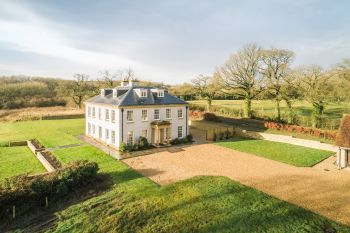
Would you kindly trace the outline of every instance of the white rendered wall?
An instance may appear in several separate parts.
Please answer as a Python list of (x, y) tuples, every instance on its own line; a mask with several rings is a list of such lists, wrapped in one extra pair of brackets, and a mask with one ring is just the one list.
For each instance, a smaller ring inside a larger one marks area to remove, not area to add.
[[(156, 107), (147, 107), (143, 108), (139, 107), (135, 108), (124, 108), (123, 112), (122, 109), (94, 105), (90, 103), (86, 103), (86, 134), (105, 143), (108, 145), (119, 147), (121, 141), (127, 142), (128, 132), (133, 130), (134, 136), (134, 141), (138, 140), (142, 134), (142, 130), (147, 130), (148, 135), (147, 136), (148, 141), (151, 142), (151, 122), (155, 121), (154, 116), (154, 110), (159, 109), (160, 121), (169, 121), (171, 124), (171, 139), (178, 138), (178, 126), (183, 126), (183, 138), (189, 133), (189, 126), (185, 123), (187, 118), (188, 122), (188, 110), (186, 115), (186, 106)], [(128, 123), (127, 119), (127, 110), (133, 110), (133, 121)], [(148, 110), (148, 118), (146, 121), (142, 121), (142, 110)], [(112, 124), (111, 117), (111, 111), (115, 110), (115, 122)], [(115, 143), (112, 144), (111, 130), (115, 130)], [(105, 109), (109, 109), (109, 114), (110, 116), (108, 121), (106, 121), (105, 114)], [(166, 118), (166, 109), (171, 109), (171, 118)], [(183, 113), (183, 117), (178, 119), (178, 109), (182, 109)], [(102, 127), (102, 135), (101, 140), (99, 137), (99, 127)], [(95, 118), (92, 117), (92, 108), (95, 107)], [(88, 134), (88, 124), (91, 123), (91, 133)], [(109, 129), (109, 137), (107, 140), (105, 129)], [(99, 118), (98, 113), (98, 109), (101, 109), (101, 121)], [(91, 107), (91, 117), (88, 116), (88, 108)], [(122, 115), (123, 113), (123, 127), (121, 127)], [(95, 131), (94, 135), (92, 128), (95, 124)], [(123, 128), (123, 139), (121, 138), (122, 130)], [(186, 131), (186, 124), (188, 129)]]

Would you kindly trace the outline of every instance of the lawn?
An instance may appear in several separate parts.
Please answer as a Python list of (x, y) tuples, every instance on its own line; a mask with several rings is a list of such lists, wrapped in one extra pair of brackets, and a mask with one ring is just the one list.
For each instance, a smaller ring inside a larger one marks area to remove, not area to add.
[[(339, 224), (299, 207), (272, 197), (224, 177), (196, 177), (169, 185), (161, 187), (136, 172), (122, 162), (118, 161), (101, 151), (89, 145), (84, 145), (75, 147), (54, 150), (54, 154), (63, 164), (80, 159), (85, 159), (98, 162), (101, 172), (106, 173), (111, 176), (114, 183), (113, 187), (104, 193), (54, 213), (57, 217), (56, 226), (45, 231), (49, 232), (324, 232), (328, 229), (334, 228), (339, 232), (350, 232), (346, 226)], [(42, 121), (30, 122), (31, 127), (39, 129), (31, 132), (29, 127), (21, 127), (25, 122), (18, 123), (13, 129), (20, 130), (31, 137), (39, 137), (36, 135), (48, 135), (50, 139), (44, 143), (58, 145), (64, 143), (59, 137), (55, 143), (53, 136), (64, 132), (68, 138), (83, 133), (82, 121), (72, 120), (63, 120), (59, 121), (51, 121), (54, 127), (39, 127)], [(11, 140), (10, 134), (15, 135), (15, 131), (11, 132), (11, 127), (7, 126), (7, 138)], [(17, 230), (22, 230), (20, 225)], [(48, 126), (49, 122), (44, 123)], [(68, 140), (69, 144), (73, 143)]]
[[(350, 113), (350, 104), (345, 102), (340, 103), (328, 103), (325, 108), (325, 117), (327, 128), (332, 129), (337, 128), (344, 113)], [(274, 117), (276, 112), (275, 106), (275, 102), (271, 100), (252, 100), (252, 110), (259, 116), (270, 117)], [(294, 101), (293, 105), (295, 112), (299, 119), (302, 124), (306, 126), (310, 126), (311, 124), (310, 117), (312, 113), (312, 105), (306, 101)], [(215, 100), (211, 103), (215, 106), (222, 106), (232, 108), (238, 111), (242, 110), (243, 100)], [(281, 109), (282, 117), (286, 120), (287, 112), (287, 107), (283, 100), (280, 105)], [(195, 101), (188, 101), (192, 104), (195, 104), (204, 106), (207, 102), (203, 100), (197, 100)]]
[(20, 146), (16, 147), (0, 147), (0, 180), (9, 177), (25, 173), (34, 174), (46, 172), (45, 168), (41, 164), (29, 149), (28, 147), (24, 146)]
[(296, 166), (309, 167), (314, 165), (334, 154), (334, 152), (309, 148), (300, 146), (283, 143), (264, 140), (245, 138), (236, 138), (229, 141), (217, 142), (216, 144), (224, 147), (240, 151), (249, 153), (266, 158)]

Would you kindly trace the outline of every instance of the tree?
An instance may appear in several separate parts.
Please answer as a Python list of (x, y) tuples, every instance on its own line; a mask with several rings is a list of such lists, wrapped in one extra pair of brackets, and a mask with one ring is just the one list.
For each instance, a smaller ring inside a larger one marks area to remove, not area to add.
[(350, 81), (350, 58), (346, 59), (343, 59), (341, 63), (337, 64), (336, 69), (336, 70), (340, 76), (341, 77), (348, 81)]
[(119, 76), (119, 74), (114, 74), (107, 70), (105, 70), (101, 72), (101, 77), (99, 81), (103, 83), (101, 84), (105, 87), (113, 88), (115, 86), (115, 82), (120, 79)]
[(75, 74), (74, 76), (74, 80), (68, 82), (63, 85), (62, 89), (63, 93), (67, 95), (72, 98), (78, 109), (79, 108), (80, 110), (83, 100), (87, 97), (93, 95), (96, 91), (97, 90), (96, 86), (91, 83), (88, 78), (88, 75), (82, 74)]
[(261, 49), (255, 44), (248, 44), (242, 49), (240, 49), (237, 53), (232, 55), (226, 62), (226, 63), (217, 69), (216, 74), (219, 78), (220, 84), (223, 90), (224, 91), (238, 96), (244, 99), (244, 103), (243, 114), (244, 117), (251, 117), (251, 102), (262, 90), (262, 79), (258, 71), (260, 57), (260, 53)]
[(215, 81), (213, 77), (201, 75), (199, 75), (199, 76), (192, 80), (192, 82), (194, 86), (194, 88), (200, 96), (200, 97), (205, 99), (207, 102), (207, 111), (211, 111), (212, 100), (213, 100), (216, 94), (219, 90), (219, 87)]
[(280, 103), (283, 98), (282, 97), (283, 94), (281, 92), (283, 83), (285, 83), (286, 74), (289, 65), (293, 58), (294, 53), (290, 51), (277, 49), (269, 49), (267, 50), (262, 50), (261, 55), (261, 59), (262, 63), (260, 68), (261, 72), (265, 79), (267, 83), (266, 83), (270, 96), (275, 100), (276, 106), (276, 120), (280, 122), (281, 118)]
[(321, 122), (327, 100), (329, 96), (330, 90), (329, 80), (331, 76), (329, 73), (324, 72), (320, 66), (316, 65), (312, 65), (310, 66), (305, 66), (298, 69), (299, 78), (300, 78), (300, 87), (306, 100), (311, 103), (313, 107), (312, 118), (312, 126), (317, 128), (321, 127)]

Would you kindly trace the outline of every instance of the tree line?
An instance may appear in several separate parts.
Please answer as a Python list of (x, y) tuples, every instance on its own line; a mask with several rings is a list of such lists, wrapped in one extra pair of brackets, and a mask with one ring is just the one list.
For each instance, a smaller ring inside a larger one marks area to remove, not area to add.
[[(290, 68), (295, 56), (292, 51), (274, 48), (266, 49), (262, 48), (255, 44), (248, 44), (229, 57), (225, 63), (219, 66), (211, 76), (200, 75), (191, 81), (193, 83), (182, 85), (188, 89), (192, 89), (185, 92), (185, 98), (195, 98), (206, 99), (208, 111), (209, 110), (213, 99), (220, 99), (229, 96), (234, 99), (240, 99), (244, 100), (243, 109), (243, 116), (247, 118), (252, 117), (252, 110), (251, 106), (252, 100), (259, 99), (269, 99), (275, 102), (276, 113), (275, 120), (281, 122), (281, 110), (280, 103), (284, 101), (288, 109), (288, 123), (294, 123), (295, 119), (295, 113), (293, 107), (293, 103), (297, 100), (307, 100), (313, 107), (312, 116), (312, 123), (313, 127), (320, 127), (321, 119), (328, 102), (339, 102), (349, 100), (350, 80), (350, 59), (346, 59), (327, 70), (318, 65), (310, 65)], [(174, 92), (181, 96), (181, 86)]]

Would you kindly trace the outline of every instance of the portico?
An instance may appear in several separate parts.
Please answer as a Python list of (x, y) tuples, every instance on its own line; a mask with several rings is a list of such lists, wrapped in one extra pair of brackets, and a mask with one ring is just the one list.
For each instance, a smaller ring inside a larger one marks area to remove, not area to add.
[(170, 144), (171, 137), (170, 130), (171, 123), (168, 121), (153, 121), (151, 124), (152, 133), (151, 136), (151, 143), (155, 145), (164, 144)]

